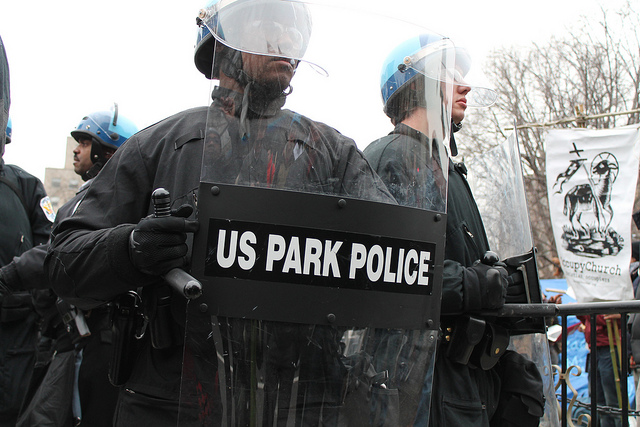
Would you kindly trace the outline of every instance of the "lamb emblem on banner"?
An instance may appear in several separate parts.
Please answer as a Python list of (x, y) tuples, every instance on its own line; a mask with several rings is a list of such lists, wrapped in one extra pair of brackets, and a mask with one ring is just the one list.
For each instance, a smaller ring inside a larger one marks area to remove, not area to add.
[[(558, 175), (554, 184), (555, 195), (564, 194), (564, 203), (563, 214), (567, 217), (569, 224), (564, 225), (562, 237), (565, 249), (578, 255), (589, 257), (600, 257), (616, 254), (623, 248), (622, 237), (610, 227), (614, 214), (611, 204), (611, 197), (613, 185), (619, 172), (619, 165), (615, 156), (608, 152), (600, 152), (589, 163), (589, 159), (580, 157), (583, 150), (578, 149), (574, 141), (571, 152), (579, 158), (571, 160), (566, 170)], [(575, 185), (563, 194), (563, 186), (573, 178), (580, 171), (585, 172), (575, 179), (587, 182)]]

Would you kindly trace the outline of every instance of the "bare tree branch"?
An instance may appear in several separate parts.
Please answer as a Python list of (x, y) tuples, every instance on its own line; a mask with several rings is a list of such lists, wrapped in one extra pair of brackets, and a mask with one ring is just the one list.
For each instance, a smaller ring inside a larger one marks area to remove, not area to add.
[[(603, 7), (598, 21), (591, 21), (583, 17), (564, 38), (552, 38), (545, 44), (533, 44), (528, 48), (503, 47), (490, 54), (485, 65), (485, 74), (495, 85), (499, 94), (498, 102), (493, 108), (469, 111), (463, 128), (458, 137), (460, 154), (467, 157), (485, 151), (505, 140), (514, 124), (519, 125), (556, 122), (555, 127), (568, 128), (580, 126), (591, 128), (609, 128), (640, 122), (640, 111), (624, 115), (610, 113), (640, 109), (640, 13), (628, 1), (618, 10), (613, 12)], [(542, 277), (551, 277), (553, 266), (551, 260), (557, 255), (551, 230), (546, 187), (544, 127), (529, 127), (518, 130), (528, 206), (535, 243), (538, 249)], [(577, 117), (583, 120), (564, 120)], [(576, 107), (581, 115), (576, 116)]]

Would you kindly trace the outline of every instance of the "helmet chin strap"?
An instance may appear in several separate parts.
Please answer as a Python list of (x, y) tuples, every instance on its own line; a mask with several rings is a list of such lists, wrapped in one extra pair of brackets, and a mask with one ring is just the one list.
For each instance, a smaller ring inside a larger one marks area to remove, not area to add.
[(458, 132), (462, 127), (462, 122), (458, 123), (456, 123), (452, 121), (452, 131), (450, 135), (450, 139), (449, 143), (451, 152), (451, 156), (454, 157), (458, 155), (457, 145), (455, 140), (454, 133)]
[[(223, 56), (220, 61), (220, 70), (226, 75), (230, 77), (243, 87), (245, 88), (245, 93), (250, 91), (252, 102), (269, 102), (283, 95), (287, 95), (291, 93), (290, 86), (286, 88), (282, 89), (273, 85), (261, 83), (245, 72), (243, 65), (242, 53), (226, 46), (221, 53), (217, 53)], [(298, 61), (291, 59), (290, 62), (296, 68)]]
[(275, 101), (280, 100), (280, 107), (285, 104), (285, 99), (292, 91), (291, 84), (284, 90), (279, 89), (274, 89), (273, 85), (266, 85), (259, 83), (253, 78), (244, 87), (244, 89), (240, 111), (240, 133), (244, 141), (249, 137), (249, 128), (247, 119), (250, 110), (258, 114), (262, 114), (272, 108)]
[(248, 76), (243, 70), (242, 52), (226, 47), (218, 54), (222, 55), (220, 62), (220, 71), (233, 79), (242, 86), (245, 86), (249, 83)]
[(92, 163), (94, 164), (88, 170), (81, 174), (81, 179), (82, 177), (83, 181), (87, 181), (96, 177), (104, 165), (104, 163), (100, 162), (96, 163)]
[(87, 181), (95, 177), (103, 167), (107, 160), (106, 154), (103, 146), (96, 138), (92, 138), (92, 143), (90, 156), (92, 165), (88, 170), (81, 174), (81, 178), (85, 181)]

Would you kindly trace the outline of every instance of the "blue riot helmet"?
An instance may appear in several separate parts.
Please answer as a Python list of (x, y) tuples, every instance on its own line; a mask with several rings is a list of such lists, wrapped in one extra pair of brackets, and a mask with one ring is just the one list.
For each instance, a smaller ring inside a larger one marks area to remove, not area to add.
[[(384, 63), (381, 74), (381, 91), (385, 112), (390, 118), (395, 119), (409, 108), (420, 106), (425, 107), (422, 97), (402, 103), (398, 102), (398, 95), (413, 82), (419, 83), (420, 81), (451, 82), (471, 87), (471, 91), (467, 97), (468, 106), (490, 106), (496, 101), (497, 93), (491, 89), (479, 87), (467, 82), (465, 78), (471, 67), (471, 58), (465, 49), (454, 47), (449, 39), (435, 33), (424, 33), (407, 40), (398, 46), (389, 54)], [(443, 67), (443, 58), (453, 56), (454, 60)], [(425, 79), (416, 79), (421, 74)]]
[(6, 131), (6, 144), (8, 144), (11, 142), (12, 132), (12, 124), (11, 117), (8, 118), (8, 119)]
[(83, 117), (81, 121), (75, 130), (70, 132), (72, 136), (78, 143), (82, 139), (89, 139), (92, 141), (91, 152), (91, 159), (93, 166), (86, 172), (82, 174), (82, 178), (86, 180), (90, 179), (96, 176), (99, 171), (113, 153), (131, 136), (138, 130), (135, 124), (125, 117), (119, 116), (118, 111), (118, 105), (114, 103), (114, 109), (111, 111), (101, 111), (92, 113), (87, 116)]
[(244, 84), (241, 73), (242, 67), (241, 52), (263, 55), (278, 56), (298, 61), (304, 56), (311, 34), (311, 17), (304, 3), (278, 0), (212, 0), (199, 14), (197, 21), (199, 28), (194, 57), (196, 67), (209, 79), (218, 79), (221, 66), (224, 73)]
[(195, 64), (197, 69), (209, 79), (218, 78), (219, 66), (214, 70), (213, 67), (213, 55), (215, 42), (213, 37), (207, 26), (203, 22), (200, 18), (197, 18), (198, 27), (198, 31), (194, 59)]

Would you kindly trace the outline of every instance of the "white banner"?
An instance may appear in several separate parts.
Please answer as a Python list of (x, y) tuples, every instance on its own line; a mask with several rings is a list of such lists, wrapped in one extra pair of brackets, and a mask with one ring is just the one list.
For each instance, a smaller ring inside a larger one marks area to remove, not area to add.
[(611, 301), (634, 299), (629, 271), (631, 252), (631, 220), (639, 166), (640, 135), (638, 127), (599, 130), (575, 129), (551, 130), (546, 136), (546, 172), (550, 214), (558, 255), (564, 275), (578, 302)]

